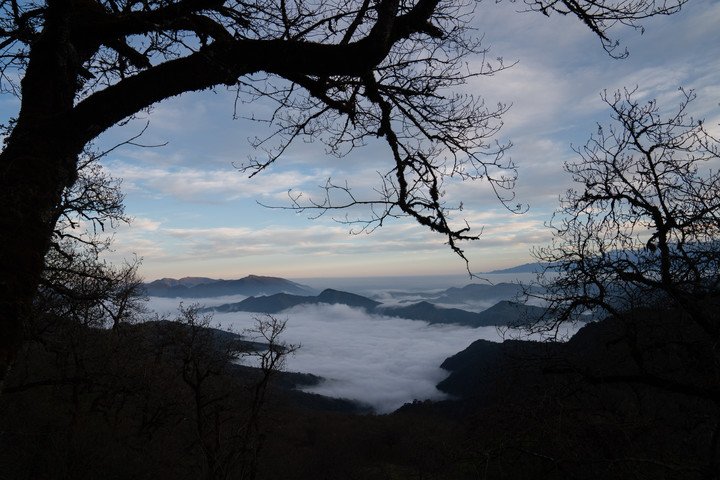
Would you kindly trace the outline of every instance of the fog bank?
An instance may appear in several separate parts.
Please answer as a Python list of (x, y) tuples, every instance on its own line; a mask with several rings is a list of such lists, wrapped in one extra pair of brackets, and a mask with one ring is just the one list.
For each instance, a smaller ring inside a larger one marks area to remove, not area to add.
[[(379, 413), (389, 412), (415, 399), (441, 399), (445, 396), (435, 388), (436, 384), (447, 376), (447, 372), (439, 368), (444, 359), (462, 350), (475, 340), (482, 339), (501, 341), (501, 336), (495, 327), (472, 328), (458, 325), (429, 324), (425, 322), (368, 314), (363, 310), (341, 305), (301, 305), (276, 315), (277, 319), (288, 320), (282, 340), (290, 344), (298, 344), (302, 347), (286, 361), (285, 370), (310, 373), (323, 377), (327, 381), (305, 390), (324, 395), (351, 399), (370, 405)], [(215, 313), (211, 326), (232, 330), (238, 333), (253, 327), (256, 314), (248, 312)], [(159, 314), (174, 315), (181, 300), (151, 297), (149, 306)], [(184, 300), (184, 304), (218, 305), (229, 300), (225, 298)]]

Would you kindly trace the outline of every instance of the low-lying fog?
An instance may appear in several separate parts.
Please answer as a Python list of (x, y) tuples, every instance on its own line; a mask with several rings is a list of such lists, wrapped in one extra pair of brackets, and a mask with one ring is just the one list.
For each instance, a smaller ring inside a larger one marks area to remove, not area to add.
[[(503, 341), (503, 334), (494, 327), (473, 328), (457, 325), (429, 324), (425, 322), (367, 314), (364, 310), (341, 305), (301, 305), (274, 316), (288, 322), (282, 340), (289, 344), (298, 344), (302, 347), (286, 361), (285, 370), (310, 373), (323, 377), (327, 381), (305, 390), (323, 395), (352, 399), (370, 405), (379, 413), (389, 412), (415, 399), (440, 399), (445, 397), (434, 386), (449, 374), (438, 367), (444, 359), (466, 348), (469, 344), (478, 339)], [(237, 312), (214, 314), (211, 325), (241, 333), (254, 325), (254, 318), (261, 314)], [(410, 292), (383, 293), (376, 285), (365, 285), (364, 293), (374, 293), (373, 297), (388, 304), (415, 299)], [(181, 300), (151, 297), (149, 306), (159, 314), (174, 315)], [(208, 307), (243, 300), (242, 295), (205, 299), (190, 299), (183, 301), (186, 305), (197, 303)]]
[[(274, 316), (288, 322), (282, 338), (288, 344), (300, 344), (301, 348), (286, 361), (285, 370), (310, 373), (323, 377), (327, 381), (306, 390), (319, 394), (356, 400), (370, 405), (379, 413), (389, 412), (415, 399), (440, 399), (444, 396), (434, 386), (448, 374), (438, 367), (445, 358), (462, 350), (475, 340), (482, 338), (501, 342), (501, 336), (495, 327), (472, 328), (455, 325), (430, 325), (425, 322), (367, 314), (362, 310), (340, 305), (321, 305), (298, 306)], [(254, 316), (263, 315), (246, 312), (214, 313), (211, 325), (241, 333), (254, 325)], [(177, 312), (178, 299), (163, 299), (152, 297), (149, 306), (159, 313), (172, 314)], [(193, 299), (204, 305), (217, 304), (229, 301), (225, 296), (221, 301), (217, 299)], [(230, 301), (239, 301), (237, 296)], [(193, 301), (184, 301), (188, 306)]]

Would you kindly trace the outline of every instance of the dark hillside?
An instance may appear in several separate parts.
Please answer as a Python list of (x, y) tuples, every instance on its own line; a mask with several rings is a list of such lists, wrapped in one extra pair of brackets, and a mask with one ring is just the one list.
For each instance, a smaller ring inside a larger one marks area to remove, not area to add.
[(18, 359), (0, 397), (0, 477), (16, 480), (54, 479), (195, 479), (206, 469), (207, 453), (211, 452), (228, 472), (239, 472), (251, 462), (254, 450), (247, 450), (272, 423), (276, 412), (289, 409), (300, 414), (310, 411), (366, 413), (365, 408), (348, 401), (303, 393), (295, 388), (314, 384), (322, 379), (312, 375), (277, 372), (268, 377), (260, 370), (234, 364), (234, 358), (240, 352), (262, 352), (268, 345), (246, 341), (237, 335), (204, 327), (175, 322), (149, 322), (135, 325), (123, 325), (117, 330), (94, 329), (77, 325), (50, 325), (41, 342), (30, 342), (22, 357)]
[(539, 478), (716, 478), (707, 475), (712, 466), (708, 461), (712, 454), (718, 394), (717, 367), (713, 363), (714, 347), (702, 330), (677, 322), (680, 312), (660, 309), (639, 309), (621, 318), (612, 318), (586, 325), (567, 344), (508, 341), (501, 344), (479, 341), (446, 360), (442, 366), (451, 372), (437, 387), (455, 396), (458, 401), (409, 406), (405, 409), (440, 413), (467, 421), (466, 433), (478, 450), (493, 455), (488, 471), (506, 478), (523, 478), (530, 471), (544, 472)]
[[(125, 325), (116, 331), (55, 324), (41, 342), (30, 342), (0, 397), (0, 461), (3, 477), (15, 479), (197, 479), (208, 463), (204, 452), (211, 452), (241, 479), (253, 441), (262, 437), (263, 447), (259, 452), (256, 480), (375, 479), (544, 479), (559, 480), (654, 479), (703, 480), (715, 478), (718, 381), (714, 346), (703, 331), (677, 321), (683, 314), (669, 309), (637, 309), (628, 315), (586, 325), (567, 344), (513, 341), (498, 344), (479, 340), (443, 362), (450, 375), (438, 386), (453, 397), (442, 402), (412, 402), (390, 415), (376, 416), (349, 402), (305, 394), (296, 390), (320, 381), (316, 376), (295, 373), (274, 375), (258, 418), (251, 413), (262, 377), (261, 371), (227, 361), (226, 351), (262, 351), (264, 344), (249, 344), (235, 334), (168, 322)], [(207, 375), (199, 384), (191, 367), (198, 364)], [(197, 415), (196, 393), (200, 394), (201, 416)]]
[(239, 302), (226, 304), (214, 307), (209, 307), (203, 310), (209, 311), (226, 312), (232, 312), (245, 311), (263, 313), (276, 313), (300, 304), (309, 303), (313, 301), (314, 297), (294, 295), (283, 293), (266, 296), (252, 296)]
[(453, 323), (465, 325), (474, 326), (478, 318), (478, 314), (459, 309), (438, 307), (428, 302), (420, 302), (409, 306), (383, 307), (378, 309), (378, 313), (389, 316), (425, 321), (431, 323)]

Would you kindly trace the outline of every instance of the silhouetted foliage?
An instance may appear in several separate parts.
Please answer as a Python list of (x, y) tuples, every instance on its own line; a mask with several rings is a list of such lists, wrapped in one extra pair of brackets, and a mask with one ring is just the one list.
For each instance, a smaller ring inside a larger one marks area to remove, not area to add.
[(83, 156), (78, 172), (78, 181), (63, 193), (63, 200), (55, 213), (57, 220), (51, 242), (51, 247), (47, 254), (39, 289), (33, 305), (33, 314), (26, 326), (26, 335), (31, 337), (39, 334), (53, 322), (74, 323), (87, 326), (116, 328), (121, 322), (130, 321), (145, 311), (140, 279), (136, 276), (139, 263), (137, 259), (119, 266), (110, 264), (103, 256), (110, 251), (112, 242), (112, 230), (122, 223), (128, 224), (131, 220), (124, 214), (123, 195), (120, 189), (120, 180), (109, 176), (98, 162), (102, 155), (87, 151)]
[[(122, 323), (112, 330), (73, 322), (55, 323), (38, 337), (28, 342), (9, 378), (0, 402), (0, 462), (7, 478), (167, 478), (244, 479), (255, 478), (258, 461), (272, 417), (270, 408), (271, 380), (280, 371), (284, 357), (297, 348), (279, 341), (285, 324), (271, 317), (258, 319), (256, 326), (242, 336), (210, 328), (210, 317), (199, 315), (195, 306), (182, 307), (175, 321), (158, 320), (141, 323)], [(239, 365), (244, 360), (253, 366)]]

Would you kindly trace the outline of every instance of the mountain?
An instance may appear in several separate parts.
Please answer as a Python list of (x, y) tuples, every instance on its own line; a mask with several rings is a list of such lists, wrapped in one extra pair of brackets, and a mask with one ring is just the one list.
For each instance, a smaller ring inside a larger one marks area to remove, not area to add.
[(545, 312), (545, 308), (526, 305), (514, 302), (503, 300), (483, 312), (477, 313), (455, 308), (443, 308), (425, 301), (407, 306), (397, 307), (380, 307), (375, 311), (384, 315), (426, 321), (430, 323), (449, 323), (465, 325), (473, 327), (498, 326), (517, 326), (538, 320)]
[(363, 296), (347, 292), (340, 291), (332, 289), (325, 289), (317, 298), (319, 303), (325, 303), (332, 304), (337, 303), (359, 308), (363, 308), (368, 311), (371, 311), (380, 305), (380, 302), (375, 301)]
[(682, 394), (693, 395), (701, 390), (692, 390), (697, 385), (715, 385), (714, 367), (699, 360), (713, 354), (715, 344), (698, 325), (679, 322), (677, 311), (655, 307), (641, 307), (620, 318), (608, 317), (585, 325), (566, 342), (547, 342), (507, 340), (502, 343), (477, 340), (462, 351), (445, 359), (441, 365), (450, 375), (436, 386), (439, 390), (461, 398), (472, 398), (474, 402), (484, 403), (497, 394), (495, 401), (505, 402), (515, 392), (526, 393), (534, 389), (542, 393), (564, 376), (573, 391), (578, 385), (578, 375), (586, 375), (588, 382), (602, 384), (598, 379), (614, 379), (621, 384), (643, 383), (642, 378), (650, 379), (644, 385), (651, 389), (652, 397), (665, 388), (672, 392), (673, 385), (695, 385), (684, 390)]
[(477, 313), (456, 309), (441, 308), (427, 302), (422, 302), (407, 306), (399, 307), (384, 307), (378, 302), (360, 295), (331, 289), (327, 289), (316, 296), (301, 296), (282, 293), (268, 296), (250, 297), (240, 302), (230, 303), (204, 309), (205, 311), (230, 312), (245, 311), (249, 312), (276, 313), (298, 305), (327, 304), (341, 304), (356, 308), (363, 308), (369, 313), (374, 313), (394, 317), (426, 321), (430, 323), (453, 323), (474, 326), (480, 319)]
[(214, 311), (223, 313), (234, 312), (256, 312), (274, 314), (298, 305), (329, 304), (339, 304), (363, 309), (369, 313), (435, 323), (450, 323), (475, 327), (486, 326), (513, 326), (536, 320), (546, 311), (540, 307), (529, 306), (509, 301), (502, 301), (485, 311), (477, 313), (455, 308), (442, 308), (426, 301), (404, 306), (384, 306), (378, 302), (360, 295), (327, 288), (317, 296), (306, 296), (281, 293), (265, 296), (252, 296), (239, 302), (230, 303), (203, 309), (205, 311)]
[(256, 297), (252, 296), (240, 302), (225, 304), (219, 306), (206, 308), (207, 311), (227, 312), (248, 311), (246, 312), (276, 313), (301, 304), (317, 304), (321, 303), (332, 304), (341, 304), (358, 308), (363, 308), (369, 312), (374, 310), (380, 303), (362, 296), (346, 292), (339, 291), (331, 289), (327, 289), (316, 296), (304, 296), (281, 293), (273, 295)]
[(431, 323), (451, 323), (471, 326), (475, 326), (479, 315), (476, 313), (454, 308), (444, 308), (438, 307), (431, 303), (424, 301), (407, 306), (382, 307), (377, 309), (377, 313), (393, 317), (397, 317), (415, 320), (422, 320)]
[(146, 294), (150, 296), (175, 298), (179, 297), (186, 298), (202, 298), (232, 295), (269, 295), (279, 293), (286, 293), (300, 295), (311, 295), (316, 292), (311, 288), (282, 278), (251, 275), (243, 278), (234, 280), (222, 280), (199, 277), (186, 277), (178, 280), (170, 278), (165, 278), (144, 284)]
[(522, 374), (523, 381), (534, 375), (542, 375), (537, 364), (526, 360), (537, 357), (545, 359), (545, 352), (557, 345), (548, 343), (513, 340), (507, 340), (501, 343), (484, 340), (477, 340), (462, 351), (446, 359), (439, 367), (450, 372), (449, 376), (436, 385), (439, 390), (457, 397), (483, 396), (494, 390), (494, 385), (511, 372), (515, 375)]
[(215, 282), (216, 280), (206, 277), (184, 277), (179, 279), (169, 278), (163, 278), (150, 283), (157, 287), (163, 286), (167, 288), (180, 287), (190, 288), (200, 284), (207, 283)]
[(532, 323), (540, 319), (545, 314), (546, 309), (541, 307), (523, 304), (510, 301), (504, 300), (477, 314), (477, 318), (475, 326), (519, 326), (525, 324)]
[(520, 265), (504, 269), (500, 269), (482, 273), (486, 274), (500, 274), (523, 273), (539, 273), (543, 271), (547, 266), (547, 264), (536, 262), (531, 263), (527, 263)]
[(307, 303), (313, 303), (315, 297), (295, 295), (284, 293), (277, 293), (277, 294), (266, 296), (252, 296), (239, 302), (224, 304), (219, 306), (206, 308), (205, 311), (215, 311), (224, 313), (229, 312), (238, 312), (240, 311), (266, 313), (273, 314), (300, 304)]
[(446, 290), (438, 296), (433, 298), (434, 301), (441, 303), (468, 303), (485, 301), (493, 299), (504, 300), (514, 299), (523, 294), (525, 288), (529, 288), (520, 284), (503, 282), (496, 284), (469, 284), (463, 287), (453, 287)]
[(497, 284), (481, 283), (468, 284), (462, 287), (452, 287), (443, 291), (430, 293), (402, 292), (395, 292), (391, 295), (402, 305), (408, 305), (417, 302), (419, 298), (427, 302), (447, 308), (459, 308), (464, 310), (477, 311), (492, 305), (499, 301), (504, 300), (516, 301), (523, 298), (526, 294), (537, 295), (542, 293), (542, 287), (517, 283), (502, 282)]

